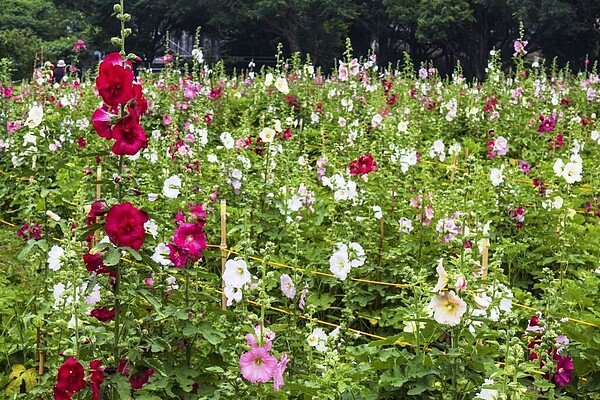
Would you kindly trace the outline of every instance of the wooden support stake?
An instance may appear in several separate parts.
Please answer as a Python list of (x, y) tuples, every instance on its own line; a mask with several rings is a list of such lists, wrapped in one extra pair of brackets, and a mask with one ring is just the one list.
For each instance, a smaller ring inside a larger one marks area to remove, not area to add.
[[(101, 165), (98, 165), (97, 170), (97, 174), (96, 181), (97, 179), (96, 189), (96, 193), (95, 200), (98, 201), (101, 199), (101, 182), (100, 184), (102, 177), (102, 169)], [(96, 231), (93, 235), (91, 243), (89, 245), (89, 250), (90, 250), (96, 246), (100, 240), (100, 232)], [(100, 217), (96, 217), (96, 222), (100, 222)]]
[(451, 169), (452, 169), (451, 176), (451, 180), (453, 183), (454, 179), (456, 170), (457, 169), (458, 153), (455, 153), (454, 155), (452, 164)]
[(486, 280), (487, 278), (488, 272), (489, 250), (489, 239), (486, 237), (487, 238), (483, 238), (483, 246), (482, 244), (483, 250), (482, 255), (481, 272), (481, 276), (482, 280)]
[[(226, 200), (222, 199), (220, 203), (220, 211), (221, 233), (221, 241), (220, 245), (221, 253), (221, 275), (222, 277), (225, 271), (225, 266), (227, 259), (227, 243), (226, 220)], [(221, 281), (221, 288), (222, 292), (221, 299), (221, 306), (223, 310), (227, 309), (225, 290), (225, 283), (223, 279)]]

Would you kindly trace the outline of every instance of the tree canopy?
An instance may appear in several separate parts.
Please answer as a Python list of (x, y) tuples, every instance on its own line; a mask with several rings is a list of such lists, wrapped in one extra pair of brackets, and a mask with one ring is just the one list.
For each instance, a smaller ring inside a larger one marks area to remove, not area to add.
[[(126, 11), (133, 16), (128, 26), (133, 30), (127, 48), (149, 61), (162, 54), (166, 35), (176, 37), (183, 32), (193, 34), (200, 27), (203, 36), (218, 44), (220, 57), (235, 56), (275, 56), (278, 43), (282, 43), (286, 54), (297, 52), (309, 54), (314, 63), (327, 69), (334, 67), (334, 60), (344, 54), (345, 38), (350, 38), (356, 54), (362, 56), (374, 51), (381, 63), (397, 63), (406, 51), (416, 65), (430, 61), (444, 73), (449, 73), (459, 61), (466, 76), (483, 78), (490, 49), (500, 49), (505, 58), (511, 58), (513, 41), (519, 38), (519, 23), (523, 24), (529, 52), (539, 52), (543, 57), (553, 59), (561, 66), (568, 63), (574, 68), (581, 68), (587, 56), (592, 62), (600, 58), (600, 3), (595, 0), (310, 0), (132, 0), (125, 3)], [(106, 53), (113, 49), (109, 39), (118, 34), (119, 24), (111, 17), (113, 4), (104, 0), (5, 0), (0, 12), (0, 58), (7, 58), (12, 61), (17, 79), (27, 76), (36, 55), (51, 59), (72, 57), (71, 46), (78, 37), (88, 42), (88, 49)]]

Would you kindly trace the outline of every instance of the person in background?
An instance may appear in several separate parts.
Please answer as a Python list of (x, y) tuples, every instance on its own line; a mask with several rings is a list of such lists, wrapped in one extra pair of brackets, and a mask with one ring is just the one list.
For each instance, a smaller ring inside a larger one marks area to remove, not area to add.
[(54, 69), (54, 82), (59, 84), (61, 83), (66, 71), (66, 66), (65, 61), (61, 59), (57, 63), (55, 68)]

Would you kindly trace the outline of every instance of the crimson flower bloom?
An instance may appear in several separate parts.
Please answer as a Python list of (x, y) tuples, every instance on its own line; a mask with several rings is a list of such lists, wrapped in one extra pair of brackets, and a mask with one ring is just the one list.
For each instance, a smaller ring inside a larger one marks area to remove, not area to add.
[(110, 113), (107, 106), (105, 104), (100, 108), (96, 109), (92, 117), (92, 124), (98, 135), (108, 140), (112, 138), (112, 132), (111, 121), (117, 116)]
[(112, 149), (113, 153), (117, 155), (134, 155), (142, 148), (147, 147), (148, 140), (146, 134), (139, 122), (139, 117), (134, 116), (134, 112), (130, 106), (130, 113), (123, 118), (113, 127), (112, 136), (117, 141), (113, 144)]
[(101, 307), (99, 308), (93, 309), (90, 313), (91, 316), (97, 319), (101, 322), (107, 322), (113, 319), (115, 315), (115, 310), (113, 309), (109, 309), (106, 307)]
[(132, 70), (130, 61), (123, 63), (121, 55), (115, 52), (108, 55), (101, 63), (99, 69), (99, 74), (96, 80), (96, 86), (100, 95), (106, 104), (113, 109), (126, 104), (135, 97), (133, 85), (134, 76)]
[(363, 156), (361, 156), (357, 159), (350, 162), (349, 166), (350, 174), (355, 175), (364, 175), (377, 170), (378, 166), (377, 162), (373, 158), (368, 152)]
[(146, 370), (137, 375), (129, 377), (129, 381), (132, 389), (135, 390), (141, 389), (149, 380), (149, 377), (153, 375), (155, 371), (151, 368), (150, 368)]
[(78, 392), (86, 387), (86, 382), (84, 379), (84, 368), (76, 359), (72, 357), (68, 359), (59, 367), (57, 377), (57, 383), (54, 388), (55, 399), (70, 399), (73, 394)]
[(112, 243), (118, 246), (125, 246), (130, 247), (136, 250), (140, 249), (144, 241), (145, 235), (144, 223), (148, 221), (148, 217), (146, 213), (134, 207), (128, 202), (114, 205), (107, 213), (106, 220), (105, 231)]
[(90, 386), (92, 390), (92, 400), (99, 400), (99, 386), (103, 383), (105, 378), (104, 374), (104, 370), (101, 366), (101, 360), (95, 360), (90, 363), (90, 374), (89, 378), (90, 382)]
[(83, 260), (86, 267), (87, 271), (97, 273), (95, 274), (109, 273), (110, 275), (111, 271), (103, 264), (102, 254), (98, 253), (95, 254), (87, 253), (83, 255)]

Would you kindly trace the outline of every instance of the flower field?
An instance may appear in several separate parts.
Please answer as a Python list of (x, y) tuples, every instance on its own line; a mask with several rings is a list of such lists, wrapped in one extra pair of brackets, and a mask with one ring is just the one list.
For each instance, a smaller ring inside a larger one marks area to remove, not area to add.
[(193, 63), (182, 65), (175, 56), (160, 74), (142, 72), (134, 78), (130, 58), (112, 52), (101, 64), (96, 75), (52, 85), (41, 74), (31, 84), (12, 85), (3, 71), (0, 105), (0, 193), (3, 259), (0, 263), (1, 387), (4, 398), (53, 399), (474, 399), (600, 398), (600, 168), (600, 93), (600, 78), (594, 66), (578, 74), (525, 61), (525, 46), (518, 42), (510, 69), (501, 69), (498, 53), (491, 53), (485, 82), (468, 82), (458, 67), (452, 77), (442, 77), (427, 65), (416, 71), (408, 60), (395, 66), (379, 66), (375, 57), (358, 60), (348, 50), (331, 76), (325, 76), (308, 62), (278, 56), (277, 67), (226, 73), (222, 65), (204, 66), (199, 48)]

